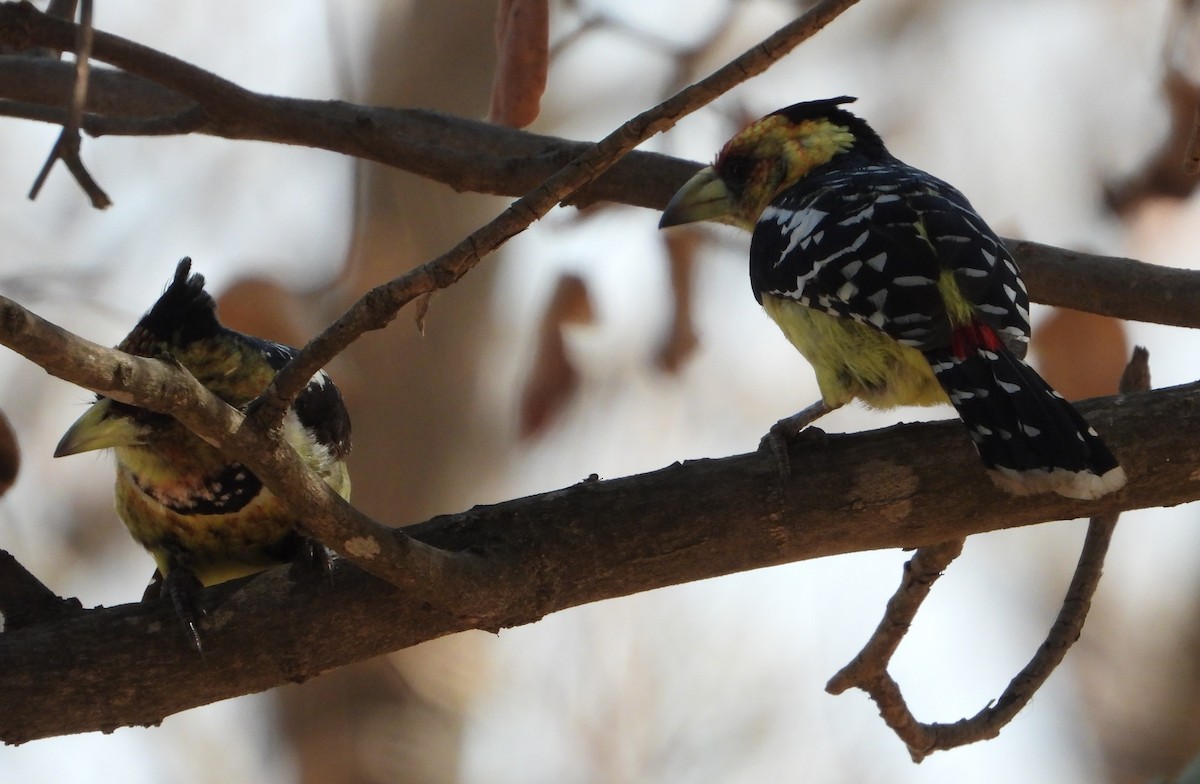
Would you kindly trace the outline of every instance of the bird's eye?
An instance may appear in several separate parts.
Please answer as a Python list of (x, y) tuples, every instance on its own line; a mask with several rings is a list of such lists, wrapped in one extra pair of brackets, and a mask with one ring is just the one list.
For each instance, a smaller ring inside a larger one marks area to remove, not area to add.
[(755, 167), (755, 160), (749, 156), (739, 155), (732, 155), (723, 159), (716, 167), (727, 182), (744, 182), (749, 178)]

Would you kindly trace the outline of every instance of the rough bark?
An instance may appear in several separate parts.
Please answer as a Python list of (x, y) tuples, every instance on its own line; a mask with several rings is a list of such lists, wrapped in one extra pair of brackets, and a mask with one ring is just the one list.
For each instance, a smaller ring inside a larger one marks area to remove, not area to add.
[(206, 659), (189, 648), (168, 604), (130, 605), (57, 616), (0, 634), (0, 739), (12, 744), (58, 734), (154, 723), (179, 710), (308, 678), (335, 667), (465, 629), (496, 630), (535, 621), (549, 613), (594, 601), (780, 563), (873, 549), (921, 546), (982, 532), (1101, 512), (1178, 504), (1200, 498), (1200, 443), (1200, 384), (1085, 402), (1080, 408), (1104, 434), (1130, 473), (1127, 489), (1091, 504), (1051, 495), (1014, 498), (990, 487), (958, 422), (909, 424), (851, 436), (811, 433), (791, 449), (791, 480), (781, 486), (776, 465), (763, 453), (695, 461), (643, 475), (606, 481), (586, 480), (567, 489), (434, 519), (406, 530), (422, 542), (499, 565), (488, 598), (445, 596), (425, 602), (345, 564), (337, 568), (332, 586), (317, 577), (290, 581), (287, 569), (275, 569), (247, 582), (220, 586), (209, 593), (214, 608), (205, 624)]

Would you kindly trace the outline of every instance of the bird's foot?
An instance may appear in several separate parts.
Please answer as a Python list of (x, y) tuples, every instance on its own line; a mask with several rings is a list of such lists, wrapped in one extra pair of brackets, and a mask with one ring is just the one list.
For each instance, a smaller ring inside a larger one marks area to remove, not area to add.
[(793, 415), (780, 420), (773, 425), (760, 441), (757, 451), (766, 453), (772, 460), (779, 474), (781, 483), (785, 484), (790, 476), (789, 446), (800, 432), (821, 417), (834, 409), (822, 400), (810, 405)]
[(315, 573), (324, 577), (332, 587), (333, 583), (333, 556), (325, 546), (315, 539), (302, 536), (292, 561), (292, 577), (305, 573)]
[(208, 614), (201, 600), (202, 583), (189, 569), (175, 568), (162, 578), (160, 593), (170, 597), (177, 616), (183, 625), (185, 634), (194, 649), (203, 657), (204, 652), (198, 628), (199, 619)]

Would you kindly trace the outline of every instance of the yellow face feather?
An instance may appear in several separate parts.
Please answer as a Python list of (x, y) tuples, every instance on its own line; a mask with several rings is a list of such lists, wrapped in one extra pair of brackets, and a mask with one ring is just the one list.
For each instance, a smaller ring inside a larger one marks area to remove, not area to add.
[(737, 193), (736, 208), (740, 217), (751, 226), (770, 202), (781, 192), (795, 183), (815, 168), (828, 162), (836, 155), (852, 148), (856, 140), (848, 127), (836, 124), (825, 118), (794, 122), (782, 115), (771, 115), (752, 124), (731, 139), (720, 152), (714, 165), (732, 192)]
[(660, 228), (703, 220), (715, 220), (751, 230), (765, 208), (781, 192), (798, 181), (814, 169), (853, 147), (856, 139), (849, 128), (826, 119), (807, 119), (795, 122), (782, 115), (771, 115), (752, 124), (731, 139), (720, 152), (713, 166), (701, 170), (679, 190), (663, 212)]

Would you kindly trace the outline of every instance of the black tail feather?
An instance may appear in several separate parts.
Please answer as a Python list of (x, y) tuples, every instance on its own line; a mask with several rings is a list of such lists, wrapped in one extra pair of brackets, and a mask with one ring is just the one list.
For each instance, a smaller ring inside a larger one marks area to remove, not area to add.
[(1029, 366), (1004, 349), (992, 350), (981, 348), (960, 360), (948, 350), (926, 354), (937, 378), (960, 415), (986, 467), (991, 471), (994, 480), (1005, 489), (1022, 494), (1051, 490), (1070, 497), (1097, 498), (1124, 485), (1125, 477), (1115, 457), (1083, 417)]

